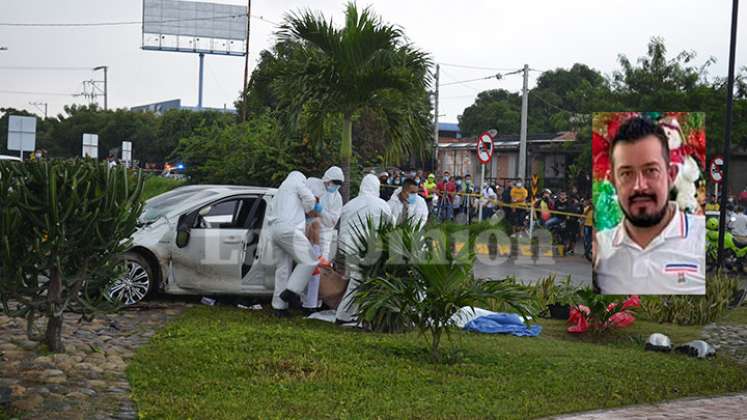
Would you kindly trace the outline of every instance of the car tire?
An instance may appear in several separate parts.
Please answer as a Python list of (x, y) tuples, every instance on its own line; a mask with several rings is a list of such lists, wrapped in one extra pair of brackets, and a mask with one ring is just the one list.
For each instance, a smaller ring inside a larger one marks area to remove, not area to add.
[(145, 257), (138, 253), (130, 251), (125, 253), (121, 258), (123, 264), (125, 264), (125, 271), (118, 279), (114, 280), (108, 290), (109, 298), (116, 301), (125, 306), (130, 306), (138, 303), (150, 296), (157, 290), (157, 281), (154, 275), (153, 269)]

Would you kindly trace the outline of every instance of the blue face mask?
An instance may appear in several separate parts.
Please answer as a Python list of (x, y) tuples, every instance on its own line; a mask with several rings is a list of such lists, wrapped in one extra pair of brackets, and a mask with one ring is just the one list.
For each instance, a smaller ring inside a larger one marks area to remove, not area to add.
[(334, 193), (338, 191), (340, 187), (341, 186), (336, 185), (332, 184), (334, 185), (327, 186), (326, 190), (330, 193)]
[(461, 180), (457, 180), (459, 181), (456, 181), (456, 185), (462, 185), (462, 181)]
[(415, 193), (410, 193), (408, 197), (408, 204), (412, 205), (416, 203), (417, 194)]

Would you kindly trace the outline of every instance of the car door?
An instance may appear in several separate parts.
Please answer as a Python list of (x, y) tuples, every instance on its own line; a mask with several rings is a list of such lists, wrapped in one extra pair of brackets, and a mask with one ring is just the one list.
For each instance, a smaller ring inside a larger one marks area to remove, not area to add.
[(240, 289), (247, 234), (248, 230), (246, 224), (247, 210), (257, 197), (248, 196), (234, 196), (214, 201), (180, 218), (180, 225), (186, 223), (189, 227), (189, 241), (182, 247), (175, 246), (172, 255), (175, 282), (181, 288), (194, 291), (196, 293), (238, 293)]

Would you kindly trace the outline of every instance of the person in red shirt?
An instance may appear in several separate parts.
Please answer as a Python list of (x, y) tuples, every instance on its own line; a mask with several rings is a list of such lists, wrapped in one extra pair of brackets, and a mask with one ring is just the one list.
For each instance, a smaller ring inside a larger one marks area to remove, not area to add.
[(437, 185), (438, 195), (439, 195), (438, 212), (438, 217), (442, 220), (453, 220), (453, 202), (456, 192), (456, 185), (455, 180), (451, 178), (448, 171), (444, 171), (443, 178)]
[(747, 185), (739, 195), (739, 202), (743, 207), (747, 206)]

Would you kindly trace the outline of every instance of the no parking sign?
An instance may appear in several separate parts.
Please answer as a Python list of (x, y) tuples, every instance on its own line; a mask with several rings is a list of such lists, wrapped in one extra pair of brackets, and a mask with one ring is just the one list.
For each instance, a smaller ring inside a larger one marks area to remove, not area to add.
[(477, 140), (477, 157), (481, 164), (484, 165), (488, 163), (491, 159), (493, 154), (493, 137), (490, 133), (486, 131), (479, 136)]

